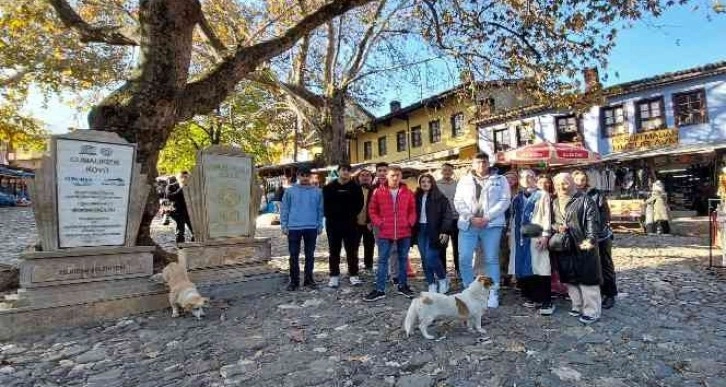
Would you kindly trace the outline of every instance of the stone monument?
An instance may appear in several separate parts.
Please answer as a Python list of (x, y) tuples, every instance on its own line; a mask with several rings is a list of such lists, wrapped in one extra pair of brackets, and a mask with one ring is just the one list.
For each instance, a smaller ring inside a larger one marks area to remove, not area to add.
[(153, 246), (135, 246), (136, 238), (149, 191), (146, 175), (140, 173), (140, 165), (135, 161), (136, 147), (114, 133), (88, 130), (79, 130), (69, 134), (53, 136), (50, 141), (50, 155), (44, 157), (40, 168), (29, 185), (33, 199), (33, 207), (39, 238), (39, 245), (21, 255), (20, 276), (17, 310), (0, 314), (0, 323), (11, 321), (4, 329), (16, 329), (6, 332), (0, 329), (0, 337), (31, 329), (22, 325), (25, 321), (41, 330), (45, 326), (72, 325), (94, 320), (100, 317), (115, 317), (164, 307), (164, 287), (147, 280), (153, 273)]
[[(269, 238), (255, 238), (256, 220), (262, 193), (256, 181), (256, 172), (252, 158), (235, 147), (214, 145), (198, 153), (197, 164), (191, 173), (189, 183), (184, 189), (185, 198), (190, 215), (195, 241), (179, 244), (179, 258), (188, 268), (190, 279), (199, 286), (239, 283), (252, 281), (271, 291), (270, 286), (277, 286), (280, 274), (270, 267), (271, 245)], [(245, 289), (251, 292), (257, 290)]]

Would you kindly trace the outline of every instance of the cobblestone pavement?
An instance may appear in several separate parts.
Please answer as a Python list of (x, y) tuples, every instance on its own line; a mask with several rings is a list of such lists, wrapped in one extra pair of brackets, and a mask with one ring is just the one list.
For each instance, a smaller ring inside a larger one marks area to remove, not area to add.
[[(359, 289), (344, 285), (338, 290), (284, 292), (262, 297), (214, 300), (207, 318), (200, 321), (192, 318), (171, 319), (169, 310), (0, 343), (0, 386), (326, 386), (722, 386), (726, 386), (726, 303), (724, 282), (701, 268), (708, 253), (700, 238), (627, 236), (616, 239), (615, 257), (621, 293), (615, 308), (604, 312), (602, 320), (586, 328), (567, 315), (568, 304), (558, 300), (558, 310), (553, 317), (542, 317), (520, 306), (521, 300), (513, 290), (504, 290), (502, 307), (484, 315), (485, 336), (473, 335), (454, 323), (439, 323), (434, 330), (444, 339), (427, 342), (418, 333), (407, 339), (400, 326), (409, 301), (394, 295), (373, 304), (364, 304), (360, 297), (369, 290), (370, 282)], [(259, 234), (273, 237), (273, 253), (277, 265), (284, 266), (285, 245), (277, 227), (260, 227)], [(318, 280), (325, 280), (324, 237), (318, 249)], [(156, 227), (166, 239), (171, 228)], [(413, 285), (422, 289), (420, 280)]]

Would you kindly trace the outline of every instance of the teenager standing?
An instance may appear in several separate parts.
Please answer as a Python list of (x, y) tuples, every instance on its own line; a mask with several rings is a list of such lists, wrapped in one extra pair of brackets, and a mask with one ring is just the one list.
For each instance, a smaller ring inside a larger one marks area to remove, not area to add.
[(340, 259), (341, 247), (345, 248), (349, 279), (352, 286), (360, 285), (361, 281), (358, 276), (358, 255), (354, 248), (357, 233), (356, 226), (357, 217), (364, 205), (364, 200), (361, 187), (351, 179), (351, 166), (347, 164), (341, 164), (338, 168), (338, 178), (325, 185), (323, 191), (324, 213), (329, 246), (329, 266), (330, 278), (328, 286), (332, 288), (339, 288), (340, 270)]
[(444, 264), (440, 261), (440, 251), (446, 247), (452, 223), (451, 207), (449, 201), (437, 187), (433, 176), (429, 174), (424, 174), (419, 177), (418, 182), (419, 187), (416, 191), (416, 212), (418, 216), (415, 231), (415, 238), (420, 254), (429, 292), (447, 293), (449, 289), (449, 285)]
[(353, 250), (355, 254), (358, 254), (359, 248), (362, 240), (364, 252), (363, 259), (365, 270), (372, 274), (373, 272), (373, 256), (375, 244), (375, 240), (370, 222), (370, 218), (368, 214), (368, 209), (374, 188), (372, 184), (373, 177), (370, 171), (364, 169), (359, 172), (357, 177), (363, 196), (363, 200), (364, 204), (362, 209), (357, 216), (357, 222), (356, 227), (357, 233)]
[(385, 290), (388, 274), (388, 262), (392, 246), (395, 244), (397, 252), (398, 270), (398, 293), (410, 298), (415, 295), (407, 283), (407, 256), (411, 241), (412, 229), (417, 219), (416, 212), (416, 207), (414, 195), (402, 181), (402, 169), (397, 166), (389, 166), (386, 177), (387, 183), (378, 187), (373, 194), (369, 208), (369, 213), (376, 237), (379, 252), (378, 269), (376, 276), (376, 288), (364, 297), (365, 301), (374, 301), (385, 297)]
[[(458, 216), (454, 207), (454, 199), (458, 182), (454, 177), (454, 168), (452, 164), (448, 163), (443, 163), (441, 171), (442, 178), (436, 182), (437, 187), (444, 195), (450, 203), (452, 216), (455, 220)], [(449, 233), (451, 243), (453, 252), (453, 259), (457, 277), (459, 274), (459, 258), (458, 227), (451, 227)], [(448, 241), (440, 250), (440, 258), (444, 269), (446, 269), (447, 261), (446, 256), (448, 245)]]
[(300, 167), (297, 173), (298, 183), (285, 190), (282, 200), (280, 220), (282, 233), (287, 236), (290, 256), (289, 261), (290, 280), (287, 290), (294, 291), (299, 287), (300, 279), (299, 259), (301, 244), (304, 243), (304, 253), (305, 257), (304, 270), (304, 281), (303, 285), (312, 288), (317, 288), (313, 276), (314, 258), (317, 236), (322, 233), (323, 225), (323, 203), (321, 190), (310, 183), (310, 170), (306, 167)]

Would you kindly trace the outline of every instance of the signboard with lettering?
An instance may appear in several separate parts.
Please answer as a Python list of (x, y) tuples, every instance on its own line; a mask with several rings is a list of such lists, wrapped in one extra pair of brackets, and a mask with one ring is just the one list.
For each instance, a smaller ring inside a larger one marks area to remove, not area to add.
[(608, 204), (610, 209), (610, 213), (612, 218), (640, 218), (644, 213), (645, 202), (642, 200), (608, 200)]
[(678, 144), (679, 138), (678, 129), (664, 129), (660, 130), (648, 131), (631, 135), (612, 136), (611, 143), (612, 152), (622, 152), (655, 149)]
[(56, 171), (57, 193), (58, 234), (60, 248), (100, 246), (121, 246), (125, 244), (132, 173), (134, 162), (135, 146), (130, 144), (117, 144), (69, 139), (57, 139), (56, 144)]
[(250, 232), (250, 221), (251, 187), (253, 175), (252, 158), (210, 153), (202, 153), (202, 161), (204, 180), (204, 200), (207, 211), (209, 238), (217, 238), (247, 236)]

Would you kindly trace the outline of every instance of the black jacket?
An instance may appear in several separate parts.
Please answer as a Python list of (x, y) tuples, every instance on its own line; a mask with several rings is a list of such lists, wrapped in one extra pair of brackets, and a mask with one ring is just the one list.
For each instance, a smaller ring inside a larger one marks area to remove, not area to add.
[(598, 241), (611, 237), (612, 233), (609, 226), (610, 220), (610, 212), (605, 193), (595, 188), (589, 188), (586, 192), (596, 205), (598, 210), (600, 230), (598, 234)]
[(174, 207), (174, 212), (180, 215), (184, 215), (188, 214), (187, 208), (184, 196), (183, 187), (177, 182), (167, 185), (166, 190), (166, 198), (173, 203)]
[[(590, 197), (579, 191), (568, 202), (563, 215), (561, 211), (557, 199), (553, 199), (553, 229), (562, 224), (563, 216), (574, 243), (574, 250), (570, 252), (558, 253), (553, 253), (558, 260), (559, 265), (558, 270), (563, 283), (590, 285), (600, 285), (602, 280), (601, 266), (598, 251), (599, 216), (597, 207)], [(585, 251), (578, 247), (585, 239), (589, 239), (593, 245), (592, 249)]]
[[(439, 248), (443, 247), (439, 241), (439, 234), (450, 234), (455, 222), (450, 202), (446, 197), (437, 187), (430, 191), (426, 201), (426, 213), (427, 225), (436, 231), (430, 233), (430, 244)], [(420, 223), (423, 192), (419, 190), (416, 194), (416, 208), (417, 220), (413, 231), (412, 244), (417, 244)]]
[(342, 185), (337, 179), (324, 186), (323, 190), (324, 214), (326, 222), (337, 223), (348, 223), (355, 222), (358, 215), (363, 207), (363, 195), (361, 187), (352, 180)]

